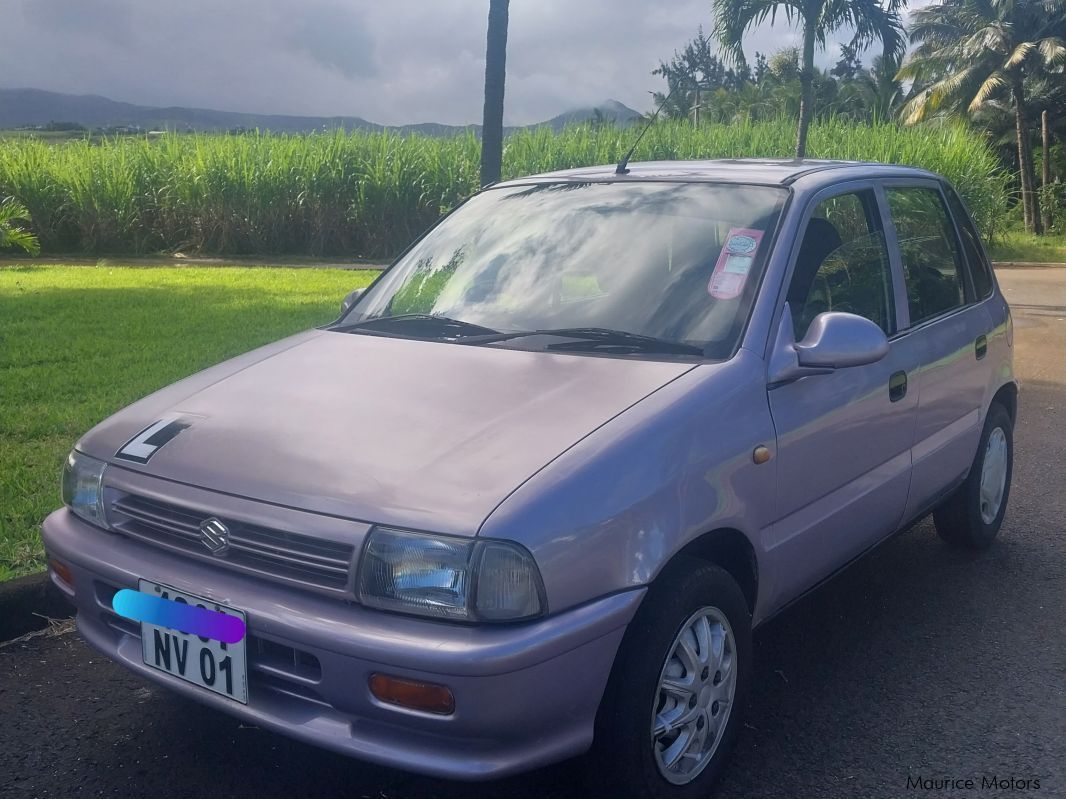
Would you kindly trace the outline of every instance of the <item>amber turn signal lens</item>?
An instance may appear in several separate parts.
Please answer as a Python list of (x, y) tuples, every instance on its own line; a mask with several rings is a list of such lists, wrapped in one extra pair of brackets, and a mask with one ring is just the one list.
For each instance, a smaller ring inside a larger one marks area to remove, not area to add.
[(398, 678), (376, 673), (370, 676), (369, 685), (372, 694), (380, 701), (412, 709), (443, 715), (451, 715), (455, 709), (454, 695), (446, 686)]
[(74, 580), (73, 575), (68, 566), (54, 559), (48, 559), (48, 565), (51, 571), (68, 587), (73, 589), (74, 585)]

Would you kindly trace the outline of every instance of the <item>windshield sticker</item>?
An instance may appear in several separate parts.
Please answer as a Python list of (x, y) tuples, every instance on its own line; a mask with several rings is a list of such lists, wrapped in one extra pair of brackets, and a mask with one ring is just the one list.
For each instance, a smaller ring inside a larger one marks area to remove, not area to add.
[(743, 228), (733, 228), (729, 232), (708, 285), (708, 294), (717, 299), (732, 299), (739, 296), (746, 282), (763, 236), (763, 231)]
[(727, 253), (737, 255), (747, 255), (752, 253), (757, 249), (758, 243), (756, 238), (749, 235), (735, 234), (731, 234), (726, 246)]

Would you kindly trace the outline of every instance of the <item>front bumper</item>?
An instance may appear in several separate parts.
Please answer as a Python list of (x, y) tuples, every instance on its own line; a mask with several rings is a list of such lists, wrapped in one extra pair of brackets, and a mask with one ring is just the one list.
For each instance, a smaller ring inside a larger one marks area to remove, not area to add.
[[(621, 638), (642, 597), (644, 589), (613, 595), (534, 623), (492, 626), (463, 626), (388, 614), (217, 568), (93, 528), (62, 508), (45, 520), (42, 533), (48, 554), (69, 565), (74, 579), (73, 592), (55, 580), (77, 607), (77, 627), (89, 644), (132, 671), (199, 702), (299, 740), (384, 765), (441, 777), (473, 780), (495, 778), (549, 764), (584, 752), (592, 742), (595, 715)], [(110, 600), (117, 589), (135, 588), (140, 577), (247, 611), (249, 702), (244, 706), (143, 665), (138, 625), (113, 613)], [(451, 716), (437, 716), (383, 704), (369, 694), (368, 677), (375, 672), (447, 685), (454, 692), (456, 709)]]

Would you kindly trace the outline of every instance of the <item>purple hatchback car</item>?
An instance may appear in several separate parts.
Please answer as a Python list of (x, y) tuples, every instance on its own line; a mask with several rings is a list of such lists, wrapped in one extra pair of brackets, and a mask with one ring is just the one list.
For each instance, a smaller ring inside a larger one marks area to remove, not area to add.
[[(939, 176), (911, 168), (843, 162), (743, 160), (636, 164), (624, 175), (609, 167), (574, 170), (501, 183), (474, 196), (420, 239), (366, 291), (350, 294), (340, 320), (240, 356), (163, 389), (102, 422), (77, 443), (64, 474), (65, 507), (49, 516), (42, 529), (55, 583), (76, 603), (78, 628), (92, 646), (145, 678), (262, 727), (379, 764), (450, 778), (487, 780), (588, 752), (597, 780), (624, 795), (702, 797), (722, 770), (742, 720), (752, 669), (751, 629), (880, 542), (930, 512), (948, 544), (988, 547), (1002, 523), (1010, 488), (1016, 398), (1010, 313), (970, 218), (954, 190)], [(243, 641), (228, 644), (125, 618), (112, 608), (119, 589), (131, 589), (237, 616), (247, 624)]]

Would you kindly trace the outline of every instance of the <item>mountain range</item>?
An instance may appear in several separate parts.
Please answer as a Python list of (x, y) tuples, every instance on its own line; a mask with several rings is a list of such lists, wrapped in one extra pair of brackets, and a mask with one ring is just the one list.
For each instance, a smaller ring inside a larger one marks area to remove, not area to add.
[[(134, 128), (144, 130), (217, 131), (261, 129), (274, 132), (301, 133), (331, 129), (411, 132), (437, 136), (445, 136), (480, 129), (479, 125), (456, 126), (430, 122), (397, 126), (380, 125), (356, 116), (321, 117), (247, 113), (183, 107), (151, 107), (116, 101), (98, 95), (72, 95), (34, 89), (0, 89), (0, 129), (38, 127), (54, 123), (75, 123), (90, 129)], [(640, 113), (615, 100), (608, 100), (597, 106), (574, 109), (530, 127), (548, 126), (558, 130), (566, 125), (598, 118), (624, 125), (641, 117)]]

